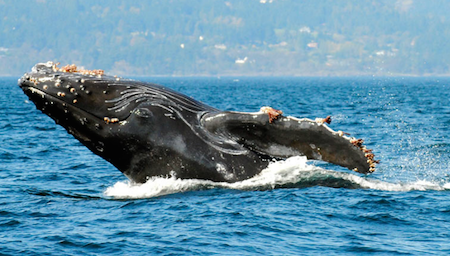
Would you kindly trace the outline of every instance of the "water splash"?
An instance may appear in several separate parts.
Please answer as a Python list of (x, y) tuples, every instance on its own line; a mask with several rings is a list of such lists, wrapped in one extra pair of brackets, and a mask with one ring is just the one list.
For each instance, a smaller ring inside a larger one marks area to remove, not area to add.
[(277, 161), (272, 163), (258, 175), (249, 179), (235, 183), (215, 182), (206, 180), (190, 179), (179, 179), (175, 177), (153, 177), (143, 184), (138, 184), (128, 181), (121, 181), (106, 189), (104, 195), (117, 199), (128, 199), (149, 198), (190, 191), (217, 188), (244, 190), (268, 190), (278, 188), (299, 188), (315, 186), (322, 186), (340, 188), (365, 189), (371, 189), (385, 191), (405, 191), (446, 190), (450, 190), (450, 183), (441, 185), (425, 180), (420, 180), (404, 184), (387, 182), (356, 174), (345, 172), (327, 170), (310, 164), (305, 157), (295, 156), (282, 161)]

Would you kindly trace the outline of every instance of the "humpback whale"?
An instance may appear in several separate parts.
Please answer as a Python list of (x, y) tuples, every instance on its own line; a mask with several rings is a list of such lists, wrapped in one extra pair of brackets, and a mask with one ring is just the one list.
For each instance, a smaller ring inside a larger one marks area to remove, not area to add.
[(159, 85), (106, 75), (102, 70), (80, 70), (74, 64), (61, 67), (52, 62), (37, 64), (18, 81), (20, 87), (38, 109), (49, 116), (93, 152), (111, 163), (131, 180), (137, 183), (143, 183), (153, 176), (174, 176), (178, 178), (190, 178), (229, 182), (234, 182), (250, 178), (261, 172), (273, 159), (283, 159), (298, 155), (335, 164), (365, 174), (375, 171), (376, 161), (372, 152), (364, 146), (362, 140), (349, 137), (341, 131), (334, 131), (325, 124), (330, 122), (330, 117), (316, 120), (286, 116), (281, 111), (268, 107), (262, 107), (259, 112), (250, 113), (227, 111), (222, 111), (202, 103), (168, 88)]

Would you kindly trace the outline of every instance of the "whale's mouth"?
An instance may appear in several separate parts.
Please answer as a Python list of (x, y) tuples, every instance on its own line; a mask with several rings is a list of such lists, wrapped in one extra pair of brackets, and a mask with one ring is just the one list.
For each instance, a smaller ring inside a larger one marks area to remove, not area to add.
[(70, 113), (77, 112), (80, 117), (85, 120), (90, 119), (100, 122), (103, 118), (84, 108), (77, 106), (73, 101), (66, 100), (61, 98), (62, 93), (55, 95), (47, 92), (43, 89), (26, 82), (20, 81), (19, 83), (21, 88), (29, 98), (33, 101), (37, 108), (54, 119), (57, 123), (61, 123), (60, 115), (66, 116)]

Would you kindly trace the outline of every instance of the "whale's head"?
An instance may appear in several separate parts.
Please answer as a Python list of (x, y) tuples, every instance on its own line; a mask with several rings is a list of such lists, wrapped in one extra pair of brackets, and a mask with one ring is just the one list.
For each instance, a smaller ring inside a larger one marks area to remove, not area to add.
[[(79, 70), (74, 66), (59, 68), (52, 62), (35, 64), (31, 72), (25, 74), (19, 80), (19, 85), (38, 109), (49, 116), (58, 124), (62, 126), (71, 134), (95, 153), (109, 161), (126, 175), (135, 177), (140, 176), (133, 173), (149, 165), (155, 165), (159, 159), (167, 159), (173, 151), (170, 147), (183, 148), (183, 143), (178, 134), (183, 130), (193, 130), (189, 125), (200, 115), (207, 110), (206, 106), (187, 97), (183, 97), (175, 92), (161, 86), (137, 82), (104, 75), (100, 69), (91, 71)], [(142, 181), (147, 177), (141, 177), (133, 179)]]

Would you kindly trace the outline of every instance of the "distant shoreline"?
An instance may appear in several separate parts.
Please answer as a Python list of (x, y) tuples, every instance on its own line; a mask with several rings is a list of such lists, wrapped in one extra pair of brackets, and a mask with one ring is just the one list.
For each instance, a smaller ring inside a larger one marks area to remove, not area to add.
[[(225, 74), (221, 75), (201, 74), (175, 75), (143, 75), (126, 74), (122, 75), (117, 75), (125, 78), (153, 78), (151, 77), (160, 78), (237, 78), (241, 77), (250, 78), (256, 77), (279, 78), (287, 78), (291, 77), (296, 78), (337, 78), (399, 78), (403, 77), (408, 78), (450, 78), (450, 74), (427, 74), (423, 75), (411, 74), (356, 74), (334, 75), (296, 75), (288, 74), (284, 75), (252, 74)], [(6, 74), (4, 75), (0, 74), (0, 78), (19, 78), (23, 75), (12, 75)], [(106, 75), (114, 75), (114, 73), (105, 72)]]

